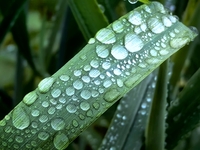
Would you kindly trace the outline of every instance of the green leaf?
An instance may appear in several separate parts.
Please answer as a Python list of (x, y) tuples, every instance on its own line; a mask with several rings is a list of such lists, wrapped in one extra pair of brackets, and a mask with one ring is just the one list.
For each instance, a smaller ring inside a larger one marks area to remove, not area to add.
[[(49, 149), (65, 149), (71, 141), (72, 141), (84, 130), (89, 126), (110, 107), (118, 100), (134, 87), (168, 58), (182, 47), (195, 38), (197, 34), (181, 23), (175, 17), (168, 13), (160, 3), (153, 2), (148, 5), (143, 5), (130, 12), (106, 27), (97, 32), (94, 38), (91, 38), (86, 46), (75, 56), (58, 71), (50, 77), (44, 79), (38, 84), (38, 88), (26, 95), (21, 103), (16, 106), (4, 119), (0, 121), (1, 144), (0, 148), (3, 149), (7, 148), (12, 149), (15, 147), (22, 149), (30, 148)], [(171, 37), (169, 33), (171, 33), (175, 36)]]

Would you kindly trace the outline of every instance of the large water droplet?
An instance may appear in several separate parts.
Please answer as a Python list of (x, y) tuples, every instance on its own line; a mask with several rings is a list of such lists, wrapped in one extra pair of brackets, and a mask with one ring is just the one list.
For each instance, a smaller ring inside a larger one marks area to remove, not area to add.
[(147, 22), (149, 28), (153, 33), (158, 34), (164, 31), (165, 29), (165, 28), (162, 22), (157, 18), (150, 18)]
[(92, 69), (91, 71), (90, 69), (89, 76), (95, 78), (99, 76), (100, 75), (100, 71), (96, 69)]
[(109, 54), (109, 50), (107, 49), (105, 45), (98, 45), (96, 46), (96, 50), (97, 56), (99, 56), (101, 58), (106, 58)]
[(120, 95), (119, 96), (119, 91), (116, 89), (112, 89), (108, 91), (107, 91), (104, 96), (104, 99), (108, 102), (112, 102), (118, 99)]
[(69, 140), (67, 136), (63, 133), (60, 132), (56, 134), (54, 138), (53, 143), (56, 149), (60, 150), (64, 150), (69, 144)]
[(53, 129), (59, 131), (57, 130), (61, 130), (65, 127), (65, 123), (63, 119), (61, 118), (56, 118), (51, 121), (51, 126)]
[(68, 87), (66, 90), (66, 94), (69, 96), (70, 96), (74, 95), (75, 91), (76, 90), (72, 87)]
[(38, 135), (38, 137), (39, 139), (44, 141), (48, 139), (49, 135), (49, 133), (45, 132), (40, 132)]
[(77, 81), (73, 82), (73, 87), (78, 90), (82, 89), (83, 87), (83, 82), (80, 80), (75, 80)]
[(104, 28), (100, 30), (99, 30), (96, 35), (97, 40), (98, 40), (103, 43), (106, 44), (111, 44), (115, 42), (116, 40), (116, 39), (115, 35), (113, 31), (109, 29)]
[(55, 79), (51, 77), (48, 77), (44, 79), (38, 84), (38, 88), (41, 93), (45, 93), (49, 91), (55, 80)]
[(80, 107), (83, 111), (86, 111), (90, 109), (90, 104), (87, 102), (81, 102)]
[(12, 115), (12, 121), (14, 126), (18, 129), (22, 130), (26, 128), (30, 125), (30, 119), (28, 115), (23, 109), (24, 108), (19, 107), (15, 107), (17, 108), (14, 108)]
[(35, 101), (36, 99), (37, 101), (38, 96), (35, 91), (33, 91), (25, 95), (24, 99), (23, 97), (23, 101), (26, 105), (30, 105), (34, 103)]
[(77, 111), (77, 107), (73, 104), (68, 104), (66, 107), (66, 108), (69, 113), (75, 113)]
[(58, 98), (61, 94), (61, 90), (59, 89), (53, 89), (51, 92), (52, 97), (54, 98)]
[(134, 25), (140, 25), (141, 24), (143, 19), (141, 13), (138, 12), (138, 11), (135, 11), (131, 12), (128, 18), (128, 21), (132, 23)]
[(186, 45), (190, 40), (188, 37), (182, 37), (180, 38), (173, 38), (170, 42), (170, 46), (175, 49), (179, 49)]
[(138, 2), (138, 0), (127, 0), (130, 2), (128, 3), (134, 4)]
[(121, 33), (124, 29), (123, 24), (122, 25), (121, 21), (117, 20), (118, 21), (113, 22), (112, 26), (113, 30), (117, 33)]
[(86, 100), (90, 98), (91, 96), (91, 92), (88, 90), (85, 90), (81, 91), (81, 92), (80, 96), (84, 99)]
[(127, 51), (123, 46), (119, 45), (114, 45), (111, 50), (111, 53), (114, 58), (117, 59), (121, 60), (126, 58), (128, 56), (128, 52)]
[(142, 49), (144, 45), (143, 41), (141, 39), (138, 35), (132, 33), (128, 33), (125, 37), (125, 42), (124, 40), (125, 47), (126, 47), (128, 51), (132, 52), (136, 52)]

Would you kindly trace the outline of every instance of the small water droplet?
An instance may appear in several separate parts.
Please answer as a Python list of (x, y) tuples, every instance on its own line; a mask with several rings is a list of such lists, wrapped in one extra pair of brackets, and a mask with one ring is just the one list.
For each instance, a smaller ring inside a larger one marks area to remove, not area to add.
[(38, 88), (41, 93), (45, 93), (49, 91), (55, 80), (55, 79), (51, 77), (48, 77), (46, 78), (39, 82), (41, 83), (38, 84)]
[(66, 107), (66, 108), (69, 113), (75, 113), (77, 111), (77, 107), (73, 104), (68, 104)]
[(171, 39), (170, 44), (171, 47), (175, 49), (179, 49), (186, 45), (190, 40), (188, 37), (181, 37), (179, 38), (175, 38)]
[(90, 38), (88, 42), (88, 44), (94, 44), (95, 43), (95, 39), (94, 38)]
[(167, 27), (170, 27), (172, 24), (171, 20), (166, 16), (163, 16), (162, 19), (163, 24)]
[(79, 70), (75, 70), (74, 72), (74, 76), (80, 76), (81, 75), (81, 71)]
[(165, 28), (162, 22), (157, 18), (153, 17), (154, 18), (150, 18), (147, 22), (149, 28), (153, 33), (158, 34), (164, 31), (165, 29)]
[(152, 49), (151, 51), (150, 49), (150, 55), (156, 57), (158, 55), (157, 51)]
[(143, 41), (141, 39), (138, 35), (132, 33), (128, 33), (125, 37), (125, 42), (124, 40), (125, 47), (126, 47), (128, 51), (132, 52), (136, 52), (142, 49), (144, 45)]
[(69, 144), (69, 139), (68, 138), (64, 133), (58, 132), (55, 136), (53, 140), (53, 143), (56, 149), (60, 150), (64, 150)]
[(100, 58), (104, 58), (108, 57), (109, 53), (109, 51), (106, 47), (105, 45), (98, 45), (96, 46), (96, 50), (97, 56), (99, 56)]
[(65, 127), (65, 123), (63, 119), (64, 118), (62, 118), (58, 117), (60, 118), (56, 118), (52, 120), (51, 121), (51, 126), (54, 130), (59, 131), (57, 130), (61, 130)]
[[(130, 4), (134, 4), (138, 2), (138, 0), (128, 0)], [(111, 149), (110, 148), (110, 150), (111, 150)]]
[(88, 117), (92, 117), (93, 115), (93, 114), (92, 110), (88, 110), (86, 114)]
[(15, 107), (12, 113), (12, 120), (14, 127), (16, 127), (18, 129), (22, 130), (26, 128), (30, 125), (30, 119), (28, 115), (23, 109), (24, 108), (19, 107)]
[(120, 94), (118, 90), (116, 89), (113, 89), (109, 90), (105, 93), (104, 98), (107, 102), (112, 102), (118, 99), (120, 95), (118, 94)]
[(39, 117), (39, 121), (42, 123), (46, 122), (47, 120), (48, 122), (48, 116), (46, 115), (42, 115)]
[(38, 135), (38, 137), (39, 139), (44, 141), (48, 139), (49, 135), (49, 133), (47, 132), (40, 132)]
[(90, 63), (90, 65), (94, 68), (98, 68), (99, 66), (99, 62), (96, 60), (92, 60)]
[(22, 137), (18, 136), (16, 136), (15, 139), (16, 142), (21, 143), (24, 141)]
[(73, 87), (78, 90), (82, 89), (83, 87), (83, 82), (81, 80), (77, 80), (73, 82)]
[(1, 127), (6, 125), (6, 121), (5, 120), (1, 120), (0, 123), (0, 125)]
[(69, 80), (69, 76), (67, 75), (61, 75), (60, 77), (60, 81), (61, 80), (65, 82)]
[(33, 91), (29, 93), (24, 96), (23, 101), (26, 105), (31, 105), (32, 104), (37, 100), (38, 96), (35, 91)]
[(100, 106), (98, 102), (95, 102), (94, 101), (93, 106), (95, 109), (99, 109)]
[(106, 80), (103, 82), (103, 86), (106, 88), (110, 87), (112, 85), (112, 81), (110, 80)]
[(133, 86), (138, 80), (139, 78), (140, 80), (141, 76), (142, 75), (138, 74), (136, 75), (135, 75), (131, 77), (130, 77), (125, 81), (125, 85), (130, 88), (130, 87), (134, 87)]
[(39, 110), (35, 110), (37, 109), (33, 110), (32, 110), (31, 114), (34, 118), (35, 117), (39, 116), (40, 113)]
[(102, 67), (102, 68), (106, 70), (110, 68), (111, 64), (110, 62), (103, 62)]
[(52, 97), (54, 98), (58, 98), (61, 94), (61, 90), (59, 89), (53, 89), (51, 92)]
[(117, 79), (117, 84), (119, 87), (123, 87), (123, 81), (121, 79)]
[(54, 114), (56, 110), (55, 107), (50, 107), (48, 110), (48, 114), (52, 115), (53, 114)]
[(85, 70), (83, 71), (90, 71), (91, 67), (90, 65), (85, 65), (83, 69)]
[(116, 68), (113, 70), (113, 73), (118, 76), (121, 75), (122, 71), (120, 69)]
[(43, 101), (42, 104), (43, 108), (44, 106), (45, 108), (49, 106), (49, 102), (45, 101)]
[(32, 122), (31, 125), (33, 128), (37, 128), (38, 126), (37, 122)]
[(138, 12), (138, 11), (134, 11), (130, 13), (128, 17), (128, 21), (134, 25), (138, 25), (142, 24), (143, 19), (141, 13)]
[(115, 42), (116, 40), (116, 38), (114, 32), (111, 30), (106, 28), (102, 28), (104, 29), (99, 30), (96, 35), (96, 39), (105, 44), (111, 44)]
[(80, 107), (83, 111), (86, 111), (90, 109), (90, 104), (87, 102), (81, 102)]
[(97, 97), (99, 94), (97, 91), (93, 90), (92, 93), (92, 97)]
[(117, 59), (121, 60), (126, 58), (128, 56), (128, 52), (127, 51), (123, 46), (119, 45), (114, 45), (111, 50), (111, 53), (114, 58)]
[(72, 87), (68, 87), (66, 90), (66, 94), (69, 96), (70, 96), (74, 95), (75, 91), (76, 90)]
[(199, 33), (198, 29), (196, 27), (192, 26), (189, 27), (191, 31), (192, 31), (196, 34), (198, 35)]
[(83, 82), (88, 83), (90, 82), (90, 77), (86, 76), (82, 76), (82, 78)]
[(117, 21), (113, 22), (112, 26), (113, 30), (117, 33), (121, 33), (124, 29), (124, 25), (120, 22), (122, 21), (116, 20)]
[(72, 125), (75, 127), (78, 127), (79, 124), (78, 123), (75, 119), (72, 121)]

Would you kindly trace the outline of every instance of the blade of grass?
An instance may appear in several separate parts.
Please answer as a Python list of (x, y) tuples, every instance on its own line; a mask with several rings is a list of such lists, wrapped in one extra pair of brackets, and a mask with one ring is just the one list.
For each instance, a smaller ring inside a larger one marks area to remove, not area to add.
[(97, 1), (93, 0), (68, 0), (69, 5), (79, 26), (79, 27), (83, 34), (86, 40), (87, 41), (96, 34), (97, 31), (102, 28), (107, 26), (108, 24), (108, 22), (106, 18), (98, 6)]
[(167, 99), (166, 101), (167, 95), (167, 91), (168, 75), (168, 60), (167, 60), (160, 66), (158, 76), (156, 87), (152, 104), (149, 118), (145, 136), (145, 144), (146, 150), (164, 150), (165, 136), (165, 121), (166, 113)]

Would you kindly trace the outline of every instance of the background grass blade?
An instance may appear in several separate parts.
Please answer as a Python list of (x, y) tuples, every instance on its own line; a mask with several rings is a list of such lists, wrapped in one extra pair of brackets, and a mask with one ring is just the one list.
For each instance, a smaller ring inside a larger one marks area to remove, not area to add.
[(167, 83), (169, 78), (168, 73), (168, 60), (167, 60), (160, 66), (158, 76), (156, 87), (152, 104), (149, 118), (145, 136), (145, 144), (146, 150), (164, 150), (165, 134), (165, 119), (166, 113), (167, 99), (166, 101), (167, 95)]

